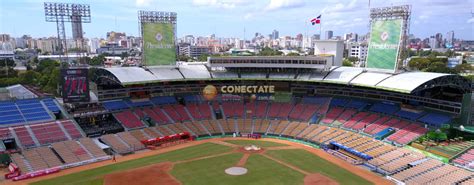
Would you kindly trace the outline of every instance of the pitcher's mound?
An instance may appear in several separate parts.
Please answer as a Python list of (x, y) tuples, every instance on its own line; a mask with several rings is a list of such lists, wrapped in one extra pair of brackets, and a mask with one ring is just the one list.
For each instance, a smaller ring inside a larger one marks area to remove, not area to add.
[(104, 180), (104, 185), (145, 185), (143, 184), (150, 185), (164, 185), (162, 184), (171, 185), (178, 185), (181, 183), (168, 173), (172, 168), (174, 164), (167, 162), (169, 163), (161, 163), (154, 165), (139, 168), (111, 174), (105, 175)]
[(304, 185), (323, 185), (321, 184), (328, 185), (338, 185), (338, 182), (335, 181), (323, 175), (316, 173), (314, 174), (306, 175), (304, 179)]
[(229, 167), (231, 168), (227, 168), (225, 171), (226, 174), (233, 175), (235, 176), (242, 175), (246, 174), (248, 170), (246, 168), (240, 167)]

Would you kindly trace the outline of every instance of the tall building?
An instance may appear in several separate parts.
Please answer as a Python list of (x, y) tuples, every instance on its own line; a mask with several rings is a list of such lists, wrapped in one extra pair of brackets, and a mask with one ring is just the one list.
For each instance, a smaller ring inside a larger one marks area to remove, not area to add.
[(332, 38), (333, 36), (333, 31), (329, 30), (325, 32), (325, 39), (328, 40)]
[(0, 34), (0, 42), (9, 42), (10, 40), (10, 35), (8, 34)]
[(96, 53), (97, 50), (100, 46), (100, 40), (97, 38), (91, 38), (88, 42), (88, 43), (90, 50), (91, 53)]
[(440, 48), (443, 43), (443, 37), (441, 33), (437, 33), (435, 36), (435, 37), (437, 41), (437, 48)]
[(319, 34), (315, 34), (310, 38), (313, 40), (321, 40), (321, 36)]
[(272, 35), (272, 39), (278, 39), (279, 37), (279, 32), (277, 30), (273, 30)]
[(186, 35), (184, 39), (184, 42), (189, 44), (194, 45), (195, 43), (195, 39), (193, 35)]
[(106, 33), (107, 41), (111, 42), (115, 42), (121, 39), (121, 38), (125, 38), (126, 36), (125, 32), (118, 32), (110, 31), (112, 32), (108, 32)]
[(303, 34), (299, 33), (300, 34), (297, 34), (295, 39), (298, 41), (302, 41), (303, 39)]
[(434, 49), (439, 48), (439, 44), (438, 40), (435, 36), (431, 36), (429, 39), (429, 45), (431, 49)]
[(357, 42), (358, 40), (358, 34), (356, 33), (346, 33), (345, 35), (344, 33), (344, 37), (343, 40), (351, 42)]
[(446, 47), (452, 47), (454, 43), (454, 31), (450, 31), (448, 32), (447, 32), (446, 36), (445, 40), (446, 38)]

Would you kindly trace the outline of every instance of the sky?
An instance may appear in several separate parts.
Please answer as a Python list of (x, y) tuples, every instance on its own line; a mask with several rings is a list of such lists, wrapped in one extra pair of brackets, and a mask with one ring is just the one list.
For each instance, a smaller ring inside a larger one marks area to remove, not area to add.
[[(215, 33), (217, 37), (227, 37), (252, 38), (256, 32), (268, 35), (275, 29), (279, 31), (281, 36), (294, 36), (299, 33), (306, 35), (319, 34), (319, 26), (311, 26), (309, 20), (321, 14), (321, 26), (323, 35), (326, 30), (332, 30), (336, 36), (352, 32), (363, 34), (368, 33), (369, 17), (369, 0), (64, 0), (60, 2), (69, 3), (90, 4), (91, 8), (92, 22), (83, 24), (83, 29), (86, 37), (91, 38), (97, 37), (104, 38), (107, 31), (115, 31), (124, 32), (128, 35), (138, 36), (137, 10), (177, 12), (178, 17), (177, 30), (178, 38), (189, 34), (197, 36), (207, 36)], [(455, 31), (455, 37), (467, 40), (474, 40), (474, 19), (471, 13), (474, 9), (474, 0), (370, 0), (370, 7), (378, 7), (409, 4), (412, 6), (412, 13), (409, 32), (420, 38), (425, 38), (440, 32), (444, 35), (449, 31)], [(57, 36), (56, 23), (46, 22), (44, 16), (43, 1), (37, 0), (0, 0), (0, 33), (6, 33), (16, 37), (26, 34), (35, 37)], [(71, 37), (71, 31), (70, 24), (66, 24), (66, 37)]]

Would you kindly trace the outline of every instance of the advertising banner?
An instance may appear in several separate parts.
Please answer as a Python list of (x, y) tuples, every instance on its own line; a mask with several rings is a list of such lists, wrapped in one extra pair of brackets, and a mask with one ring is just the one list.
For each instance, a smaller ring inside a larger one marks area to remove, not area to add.
[(143, 50), (144, 61), (145, 65), (150, 66), (175, 64), (176, 60), (175, 37), (174, 29), (174, 25), (170, 23), (143, 23), (143, 44), (144, 52)]
[(369, 40), (367, 59), (366, 68), (371, 68), (375, 69), (395, 71), (397, 68), (398, 52), (400, 44), (402, 33), (402, 27), (403, 19), (392, 19), (390, 20), (374, 20), (371, 25), (370, 42)]
[(61, 79), (62, 87), (62, 95), (63, 101), (66, 103), (79, 102), (90, 102), (89, 86), (88, 73), (88, 69), (62, 69), (61, 71), (61, 75), (62, 81)]

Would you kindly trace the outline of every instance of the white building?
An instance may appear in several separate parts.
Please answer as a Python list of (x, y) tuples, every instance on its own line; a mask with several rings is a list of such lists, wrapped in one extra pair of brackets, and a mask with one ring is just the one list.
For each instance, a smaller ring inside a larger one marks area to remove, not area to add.
[(318, 40), (316, 41), (315, 42), (315, 49), (314, 54), (317, 55), (333, 55), (334, 57), (334, 61), (333, 66), (342, 66), (343, 55), (344, 47), (344, 43), (343, 41), (335, 40)]
[(96, 53), (97, 49), (100, 48), (100, 39), (96, 38), (92, 38), (88, 41), (88, 45), (90, 49), (91, 54), (92, 53)]
[(359, 62), (361, 62), (361, 63), (365, 61), (367, 57), (368, 48), (367, 43), (353, 42), (351, 42), (347, 44), (348, 53), (348, 57), (355, 57), (359, 58)]

